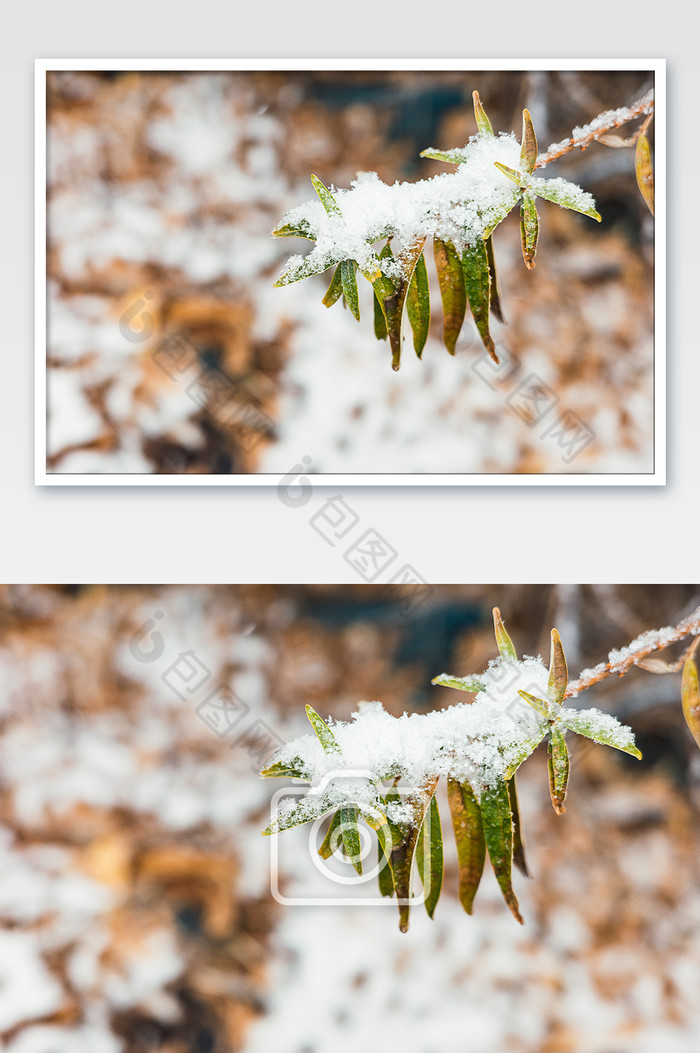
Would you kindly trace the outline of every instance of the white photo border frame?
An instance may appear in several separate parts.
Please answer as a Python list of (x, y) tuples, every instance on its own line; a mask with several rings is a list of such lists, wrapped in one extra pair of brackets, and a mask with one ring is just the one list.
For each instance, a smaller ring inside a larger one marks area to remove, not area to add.
[[(277, 473), (179, 475), (175, 474), (48, 473), (46, 462), (47, 423), (46, 312), (47, 277), (46, 272), (47, 189), (46, 140), (46, 74), (53, 71), (85, 71), (92, 70), (201, 72), (210, 71), (402, 70), (406, 71), (441, 70), (566, 70), (604, 71), (647, 70), (655, 77), (655, 189), (656, 195), (654, 241), (654, 469), (647, 473), (583, 473), (479, 474), (439, 473), (367, 474), (310, 473), (319, 486), (413, 487), (418, 486), (462, 487), (467, 486), (666, 486), (666, 402), (666, 60), (636, 57), (615, 59), (489, 59), (477, 58), (368, 59), (269, 58), (247, 59), (35, 59), (35, 486), (276, 486), (283, 478)], [(311, 469), (295, 465), (300, 473)]]

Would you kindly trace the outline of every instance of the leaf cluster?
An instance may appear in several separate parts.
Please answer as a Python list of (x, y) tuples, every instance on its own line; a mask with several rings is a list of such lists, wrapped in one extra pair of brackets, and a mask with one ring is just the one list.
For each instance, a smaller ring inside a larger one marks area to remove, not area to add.
[[(514, 192), (497, 212), (482, 215), (478, 233), (463, 228), (460, 238), (433, 237), (433, 251), (443, 314), (443, 344), (453, 356), (468, 307), (483, 344), (495, 362), (499, 362), (490, 328), (491, 315), (504, 322), (499, 296), (492, 236), (494, 231), (519, 201), (522, 253), (526, 268), (534, 268), (539, 232), (539, 218), (535, 202), (539, 197), (600, 221), (592, 197), (564, 179), (545, 180), (533, 177), (537, 159), (537, 140), (529, 110), (523, 112), (520, 160), (518, 170), (494, 161), (494, 177), (497, 169), (514, 184)], [(335, 268), (323, 302), (327, 308), (341, 300), (359, 322), (360, 315), (357, 279), (358, 270), (373, 286), (374, 332), (378, 340), (389, 339), (393, 369), (399, 370), (402, 350), (404, 318), (408, 316), (415, 352), (420, 359), (428, 336), (431, 318), (430, 292), (425, 257), (425, 217), (418, 218), (413, 236), (402, 235), (405, 242), (395, 254), (391, 244), (396, 234), (388, 221), (382, 233), (386, 241), (380, 250), (374, 240), (365, 245), (361, 260), (336, 255), (316, 257), (313, 252), (300, 261), (296, 257), (275, 283), (278, 287)], [(274, 236), (316, 240), (317, 234), (308, 220), (296, 218), (293, 222), (283, 222), (272, 231)], [(315, 174), (310, 179), (327, 215), (342, 222), (343, 210), (333, 194)], [(444, 151), (430, 148), (422, 151), (421, 156), (459, 166), (467, 163), (469, 147)], [(475, 90), (473, 101), (479, 139), (494, 139), (493, 127)], [(452, 208), (458, 227), (460, 210), (471, 202), (454, 201)]]
[[(487, 855), (506, 903), (517, 920), (523, 922), (512, 881), (514, 866), (528, 876), (515, 777), (516, 771), (546, 736), (548, 743), (549, 788), (553, 806), (558, 815), (564, 812), (569, 772), (569, 755), (565, 737), (568, 730), (641, 758), (630, 731), (594, 710), (576, 710), (563, 705), (569, 680), (567, 664), (559, 633), (552, 629), (547, 689), (543, 697), (521, 690), (517, 693), (538, 714), (534, 730), (505, 771), (478, 779), (447, 776), (447, 794), (459, 865), (459, 898), (466, 912), (471, 914)], [(410, 782), (410, 773), (394, 766), (390, 770), (374, 773), (370, 786), (339, 801), (331, 786), (314, 787), (294, 806), (271, 822), (263, 834), (275, 834), (330, 813), (330, 825), (318, 853), (324, 858), (342, 851), (358, 873), (362, 873), (361, 842), (358, 824), (362, 819), (376, 832), (380, 894), (397, 899), (401, 931), (408, 930), (412, 893), (412, 876), (415, 867), (422, 886), (425, 909), (432, 918), (439, 897), (443, 878), (443, 834), (436, 798), (439, 774), (430, 775), (400, 794), (399, 786)], [(343, 770), (343, 750), (331, 727), (308, 705), (306, 713), (325, 755)], [(260, 773), (265, 777), (287, 776), (311, 783), (314, 777), (300, 757), (291, 762), (273, 761)], [(518, 656), (497, 608), (493, 612), (496, 641), (501, 661), (517, 666)], [(463, 678), (440, 674), (432, 683), (476, 694), (487, 689), (488, 675)], [(697, 672), (685, 695), (697, 706)], [(453, 751), (459, 755), (460, 742), (452, 743)]]

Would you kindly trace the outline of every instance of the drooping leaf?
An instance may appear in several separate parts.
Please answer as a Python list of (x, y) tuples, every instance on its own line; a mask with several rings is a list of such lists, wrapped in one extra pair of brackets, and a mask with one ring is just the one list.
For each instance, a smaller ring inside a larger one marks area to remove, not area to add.
[(473, 692), (475, 693), (484, 690), (484, 685), (479, 679), (466, 677), (462, 678), (458, 677), (453, 677), (443, 673), (435, 677), (431, 682), (433, 685), (449, 687), (464, 691)]
[(374, 330), (376, 338), (381, 341), (386, 339), (388, 334), (386, 318), (382, 305), (375, 292), (373, 297), (374, 315)]
[(517, 661), (517, 652), (506, 630), (498, 607), (493, 607), (494, 630), (497, 644), (501, 658), (514, 661)]
[(285, 777), (301, 779), (308, 782), (310, 778), (308, 774), (304, 769), (301, 760), (297, 758), (293, 761), (289, 762), (276, 762), (262, 769), (260, 773), (262, 777)]
[(448, 778), (448, 799), (457, 849), (459, 873), (459, 898), (464, 909), (468, 914), (472, 913), (474, 900), (482, 876), (486, 851), (480, 806), (469, 783), (460, 783), (452, 778)]
[(399, 927), (402, 932), (407, 932), (409, 924), (411, 889), (411, 873), (419, 832), (437, 783), (435, 778), (425, 789), (421, 796), (412, 801), (413, 814), (410, 822), (398, 824), (401, 837), (393, 843), (390, 860), (394, 886), (399, 906)]
[(508, 779), (508, 789), (513, 825), (513, 861), (524, 876), (529, 877), (530, 873), (527, 864), (525, 854), (524, 839), (522, 833), (518, 798), (515, 777)]
[(521, 143), (520, 167), (522, 171), (531, 174), (534, 170), (538, 152), (537, 142), (529, 110), (523, 109), (523, 119)]
[(387, 323), (388, 332), (392, 353), (392, 367), (396, 372), (400, 367), (400, 362), (403, 338), (403, 316), (407, 293), (413, 274), (423, 250), (425, 237), (418, 239), (399, 255), (398, 259), (403, 275), (393, 293), (384, 299), (384, 307)]
[(391, 848), (392, 842), (388, 824), (385, 824), (377, 829), (378, 849), (378, 881), (380, 893), (383, 897), (392, 897), (395, 893), (390, 861)]
[(443, 309), (443, 341), (449, 353), (454, 355), (457, 341), (464, 321), (467, 301), (463, 270), (461, 264), (459, 254), (452, 243), (434, 238), (434, 255)]
[(428, 336), (430, 321), (430, 298), (427, 269), (424, 256), (421, 252), (408, 288), (406, 307), (413, 334), (414, 349), (419, 359), (420, 358)]
[(338, 831), (341, 824), (341, 813), (339, 808), (333, 815), (324, 839), (318, 850), (318, 854), (324, 859), (330, 858), (336, 850), (342, 843), (342, 833)]
[(513, 826), (508, 787), (505, 780), (499, 780), (495, 785), (484, 790), (480, 801), (484, 838), (493, 869), (505, 900), (514, 916), (520, 924), (524, 924), (512, 885), (513, 839)]
[(320, 742), (323, 749), (326, 754), (340, 754), (342, 751), (332, 731), (315, 710), (310, 705), (306, 705), (306, 714)]
[(327, 307), (332, 306), (343, 294), (342, 276), (341, 269), (342, 265), (340, 263), (336, 268), (326, 293), (323, 298), (322, 303)]
[(358, 291), (356, 277), (356, 263), (352, 260), (343, 260), (340, 264), (342, 290), (347, 304), (356, 320), (359, 321), (360, 317)]
[(697, 665), (690, 655), (686, 660), (683, 668), (681, 686), (682, 706), (685, 719), (689, 729), (699, 747), (700, 747), (700, 688)]
[(493, 136), (493, 130), (480, 99), (478, 91), (474, 90), (472, 94), (475, 117), (479, 134), (486, 136)]
[(342, 840), (346, 855), (358, 874), (362, 874), (361, 841), (358, 825), (358, 809), (352, 805), (343, 805), (338, 809), (339, 819), (339, 826), (342, 833)]
[(650, 145), (646, 133), (642, 132), (637, 140), (635, 152), (635, 169), (637, 184), (644, 200), (653, 217), (654, 214), (654, 181)]
[(568, 682), (568, 670), (565, 655), (557, 629), (551, 629), (551, 644), (548, 689), (548, 699), (559, 704), (563, 702)]
[(499, 361), (489, 327), (490, 287), (490, 275), (485, 244), (482, 238), (478, 238), (474, 246), (469, 246), (463, 251), (462, 258), (466, 291), (471, 312), (485, 348), (496, 363)]
[(528, 184), (528, 188), (531, 192), (564, 208), (569, 209), (601, 222), (601, 215), (596, 211), (593, 197), (575, 185), (561, 178), (549, 179), (531, 178)]
[(500, 302), (496, 273), (494, 249), (492, 235), (485, 239), (490, 279), (490, 303), (491, 311), (500, 322), (504, 323), (505, 321)]
[(534, 197), (529, 191), (525, 190), (522, 197), (520, 214), (521, 222), (521, 243), (523, 259), (528, 270), (535, 267), (534, 258), (536, 254), (539, 231), (539, 220)]
[(441, 893), (443, 874), (443, 846), (441, 824), (436, 799), (433, 795), (419, 834), (416, 850), (416, 861), (425, 896), (424, 904), (428, 915), (432, 918)]
[(553, 808), (557, 814), (563, 814), (565, 810), (564, 801), (566, 797), (570, 765), (568, 750), (564, 735), (557, 727), (551, 727), (548, 747), (548, 762), (550, 793)]
[(310, 177), (315, 190), (325, 210), (328, 215), (342, 215), (341, 210), (332, 194), (318, 177), (313, 174)]
[(567, 708), (560, 711), (560, 723), (565, 727), (574, 732), (601, 744), (615, 748), (640, 759), (642, 755), (634, 743), (634, 739), (631, 730), (627, 727), (621, 724), (613, 717), (595, 710), (576, 711)]

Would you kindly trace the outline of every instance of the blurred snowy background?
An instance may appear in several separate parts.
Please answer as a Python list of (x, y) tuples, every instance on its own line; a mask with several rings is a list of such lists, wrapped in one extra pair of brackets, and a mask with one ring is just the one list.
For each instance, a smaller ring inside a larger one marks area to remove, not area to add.
[[(446, 165), (418, 158), (421, 148), (462, 146), (475, 131), (470, 92), (477, 88), (496, 129), (520, 133), (522, 106), (530, 107), (542, 151), (603, 110), (629, 104), (651, 86), (652, 75), (642, 72), (202, 72), (198, 73), (56, 72), (48, 73), (48, 471), (54, 473), (285, 473), (302, 457), (312, 458), (311, 472), (460, 473), (650, 472), (653, 467), (653, 225), (635, 186), (633, 152), (596, 146), (552, 164), (546, 173), (574, 180), (596, 196), (602, 225), (543, 201), (537, 268), (528, 273), (521, 260), (518, 217), (514, 212), (493, 239), (506, 326), (494, 321), (494, 336), (505, 365), (495, 374), (470, 323), (466, 324), (453, 360), (439, 341), (442, 323), (437, 284), (432, 282), (433, 326), (421, 363), (408, 339), (400, 373), (391, 372), (389, 347), (373, 338), (371, 288), (363, 281), (360, 326), (339, 304), (329, 311), (320, 303), (331, 273), (281, 289), (271, 287), (289, 255), (307, 250), (300, 239), (273, 239), (269, 233), (289, 207), (314, 196), (308, 174), (315, 172), (327, 185), (348, 186), (359, 170), (375, 170), (384, 181), (417, 180), (447, 170)], [(534, 382), (546, 393), (536, 406), (528, 396)]]
[[(270, 840), (260, 837), (278, 781), (259, 780), (257, 770), (278, 741), (305, 730), (304, 702), (343, 720), (362, 698), (381, 699), (393, 714), (449, 706), (456, 693), (429, 685), (434, 673), (480, 671), (495, 652), (489, 609), (498, 603), (520, 652), (547, 654), (550, 625), (559, 627), (573, 674), (645, 629), (678, 620), (700, 599), (698, 586), (439, 586), (411, 610), (411, 591), (383, 586), (5, 586), (0, 595), (0, 1043), (11, 1053), (270, 1053), (322, 1053), (387, 1048), (433, 1053), (694, 1053), (700, 1047), (700, 857), (698, 851), (699, 757), (679, 710), (679, 677), (635, 672), (587, 692), (586, 703), (611, 711), (634, 728), (644, 761), (575, 740), (567, 813), (557, 818), (549, 802), (545, 756), (540, 749), (520, 771), (521, 810), (533, 881), (517, 877), (516, 889), (526, 922), (521, 929), (511, 917), (491, 876), (486, 874), (471, 918), (462, 913), (456, 898), (456, 866), (446, 808), (446, 879), (433, 923), (416, 907), (408, 935), (399, 934), (395, 907), (280, 907), (270, 895)], [(289, 834), (280, 839), (281, 883), (287, 895), (309, 891), (316, 875), (306, 842)]]

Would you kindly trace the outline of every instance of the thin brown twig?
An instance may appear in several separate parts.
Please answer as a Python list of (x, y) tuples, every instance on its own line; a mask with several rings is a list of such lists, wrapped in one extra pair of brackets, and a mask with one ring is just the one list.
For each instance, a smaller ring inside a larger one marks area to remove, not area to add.
[[(652, 89), (642, 97), (628, 107), (602, 113), (582, 129), (583, 134), (575, 136), (556, 144), (552, 144), (545, 153), (538, 156), (535, 165), (535, 169), (544, 167), (552, 161), (576, 149), (584, 150), (593, 142), (613, 130), (643, 114), (650, 115), (654, 110), (654, 91)], [(598, 126), (596, 122), (605, 117), (609, 113), (609, 119), (604, 121)]]
[(621, 652), (612, 651), (607, 662), (600, 664), (592, 669), (584, 670), (576, 681), (570, 682), (564, 697), (569, 698), (615, 674), (621, 677), (642, 660), (652, 654), (691, 635), (697, 636), (700, 632), (700, 606), (674, 627), (668, 627), (643, 633), (633, 641)]

